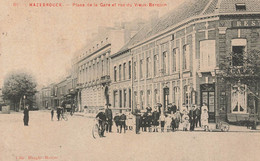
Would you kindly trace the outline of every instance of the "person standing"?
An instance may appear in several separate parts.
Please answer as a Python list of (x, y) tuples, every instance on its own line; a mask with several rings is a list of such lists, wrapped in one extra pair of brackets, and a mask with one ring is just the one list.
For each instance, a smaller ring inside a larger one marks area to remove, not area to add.
[(160, 116), (161, 132), (164, 132), (165, 120), (165, 114), (163, 112)]
[(204, 108), (201, 115), (201, 123), (202, 127), (206, 132), (208, 129), (208, 113), (207, 109)]
[(174, 114), (175, 116), (175, 128), (178, 129), (179, 129), (179, 125), (181, 121), (181, 115), (179, 110), (177, 109), (176, 113)]
[(61, 107), (59, 105), (57, 108), (57, 114), (58, 122), (60, 119), (61, 111)]
[(196, 115), (195, 110), (195, 106), (194, 104), (189, 112), (190, 122), (190, 131), (194, 131), (195, 123), (195, 119)]
[(198, 123), (200, 128), (201, 126), (201, 112), (198, 106), (196, 106), (195, 109), (195, 116), (196, 114), (195, 123), (196, 127), (198, 127)]
[(29, 109), (27, 104), (24, 109), (24, 116), (23, 120), (24, 122), (24, 126), (28, 126), (29, 118)]
[(160, 114), (157, 110), (157, 109), (156, 107), (153, 113), (152, 112), (153, 125), (154, 129), (153, 132), (158, 132), (159, 120)]
[(115, 118), (114, 116), (114, 121), (117, 128), (117, 133), (119, 133), (120, 119), (120, 117), (118, 113), (117, 112)]
[(140, 112), (138, 107), (136, 107), (135, 112), (132, 114), (135, 115), (136, 119), (136, 134), (140, 134), (140, 130), (141, 116)]
[(52, 107), (51, 114), (51, 121), (53, 121), (54, 111), (54, 109)]
[(113, 116), (112, 111), (109, 107), (112, 105), (110, 104), (108, 104), (106, 109), (105, 112), (106, 117), (107, 121), (106, 132), (112, 132), (112, 122)]
[(122, 127), (124, 130), (124, 134), (126, 131), (126, 116), (123, 112), (122, 115), (120, 117), (120, 134), (122, 131)]

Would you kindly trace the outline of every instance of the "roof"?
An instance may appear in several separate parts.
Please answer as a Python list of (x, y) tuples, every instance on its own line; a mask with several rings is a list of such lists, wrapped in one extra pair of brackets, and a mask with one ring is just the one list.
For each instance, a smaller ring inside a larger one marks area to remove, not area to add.
[(245, 3), (246, 5), (246, 11), (239, 11), (240, 13), (243, 12), (259, 12), (260, 15), (260, 0), (185, 0), (180, 6), (176, 8), (171, 12), (158, 19), (156, 23), (152, 24), (151, 23), (151, 22), (147, 24), (122, 48), (121, 48), (120, 52), (124, 51), (149, 38), (165, 30), (169, 29), (179, 23), (186, 20), (191, 18), (191, 17), (211, 15), (213, 14), (234, 13), (238, 13), (238, 11), (236, 11), (235, 4), (240, 3)]
[(237, 12), (235, 6), (235, 4), (241, 3), (246, 5), (246, 12), (259, 12), (260, 14), (260, 0), (222, 0), (220, 4), (219, 14), (220, 13), (233, 13)]

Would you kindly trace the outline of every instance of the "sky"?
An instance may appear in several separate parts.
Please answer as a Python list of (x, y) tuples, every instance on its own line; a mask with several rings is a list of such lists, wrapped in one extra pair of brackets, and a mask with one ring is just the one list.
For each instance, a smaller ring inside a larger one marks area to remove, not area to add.
[[(151, 12), (155, 10), (159, 11), (159, 15), (161, 16), (172, 10), (182, 2), (182, 0), (96, 0), (10, 0), (6, 1), (2, 0), (0, 3), (0, 89), (7, 74), (13, 71), (25, 71), (31, 73), (36, 79), (39, 85), (47, 85), (50, 83), (59, 81), (70, 69), (72, 56), (87, 44), (93, 33), (97, 32), (98, 26), (113, 26), (116, 22), (127, 21), (131, 21), (137, 18), (148, 19)], [(28, 3), (62, 3), (63, 7), (30, 7)], [(167, 4), (167, 7), (133, 7), (136, 2), (140, 4), (155, 3)], [(132, 7), (101, 7), (100, 3), (113, 5), (113, 3), (132, 4)], [(97, 7), (75, 7), (72, 3), (83, 4), (97, 4)]]

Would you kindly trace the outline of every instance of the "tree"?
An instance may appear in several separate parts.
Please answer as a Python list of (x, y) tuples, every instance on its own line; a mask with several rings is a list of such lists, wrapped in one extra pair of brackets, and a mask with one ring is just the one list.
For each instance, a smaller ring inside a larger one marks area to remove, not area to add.
[(20, 73), (13, 73), (7, 76), (4, 81), (4, 85), (2, 90), (3, 96), (3, 98), (12, 102), (13, 104), (14, 102), (15, 108), (18, 112), (19, 111), (21, 103), (25, 95), (27, 97), (33, 96), (36, 92), (36, 86), (37, 86), (36, 82), (33, 77), (30, 74), (22, 72)]
[(252, 50), (248, 52), (238, 53), (233, 53), (235, 52), (230, 53), (222, 58), (222, 63), (220, 63), (220, 72), (218, 72), (218, 76), (225, 82), (234, 85), (236, 85), (238, 90), (243, 89), (245, 88), (242, 88), (246, 85), (249, 93), (255, 95), (253, 96), (259, 99), (259, 98), (256, 93), (257, 93), (258, 88), (260, 80), (260, 51), (258, 50)]

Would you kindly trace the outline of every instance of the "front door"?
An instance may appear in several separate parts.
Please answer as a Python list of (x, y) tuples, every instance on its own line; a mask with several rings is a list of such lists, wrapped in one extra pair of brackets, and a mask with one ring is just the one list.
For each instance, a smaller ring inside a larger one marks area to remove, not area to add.
[(205, 102), (208, 107), (209, 119), (207, 120), (211, 123), (215, 122), (215, 91), (214, 84), (203, 84), (205, 85), (201, 85), (201, 106)]
[(169, 103), (169, 88), (164, 88), (163, 92), (164, 91), (163, 95), (164, 93), (164, 98), (163, 96), (164, 100), (163, 105), (164, 109), (163, 110), (164, 112), (168, 110), (167, 108)]

